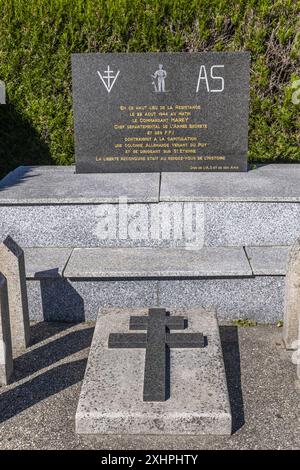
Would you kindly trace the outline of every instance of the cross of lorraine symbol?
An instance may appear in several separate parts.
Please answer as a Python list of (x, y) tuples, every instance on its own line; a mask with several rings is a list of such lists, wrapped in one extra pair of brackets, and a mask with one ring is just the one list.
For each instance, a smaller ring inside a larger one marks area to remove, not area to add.
[(107, 70), (104, 71), (103, 76), (98, 70), (97, 72), (108, 93), (111, 91), (115, 83), (120, 72), (119, 69), (116, 74), (117, 75), (113, 75), (114, 73), (114, 71), (110, 70), (109, 64)]
[(130, 330), (145, 330), (147, 333), (112, 333), (109, 335), (108, 348), (146, 348), (144, 378), (143, 401), (164, 401), (168, 398), (166, 387), (167, 372), (169, 369), (167, 362), (167, 349), (176, 348), (205, 348), (205, 338), (203, 333), (170, 333), (170, 330), (184, 330), (187, 326), (187, 320), (181, 316), (169, 316), (164, 308), (150, 308), (148, 316), (130, 316)]

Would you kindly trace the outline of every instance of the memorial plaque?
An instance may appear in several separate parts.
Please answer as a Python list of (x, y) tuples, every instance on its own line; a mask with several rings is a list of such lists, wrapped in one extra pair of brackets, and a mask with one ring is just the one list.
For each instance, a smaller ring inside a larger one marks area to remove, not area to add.
[(144, 53), (72, 54), (76, 168), (78, 173), (101, 172), (206, 171), (247, 171), (249, 88), (249, 52), (222, 53)]

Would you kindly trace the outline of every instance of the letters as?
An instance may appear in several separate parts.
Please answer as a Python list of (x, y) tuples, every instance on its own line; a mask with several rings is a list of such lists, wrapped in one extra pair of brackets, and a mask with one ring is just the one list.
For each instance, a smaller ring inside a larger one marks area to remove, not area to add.
[(208, 75), (207, 70), (205, 65), (201, 65), (199, 72), (196, 93), (198, 93), (202, 86), (208, 92), (212, 93), (223, 92), (225, 85), (224, 79), (222, 75), (218, 75), (221, 73), (216, 69), (224, 69), (224, 65), (214, 65), (210, 67), (209, 74), (209, 78)]

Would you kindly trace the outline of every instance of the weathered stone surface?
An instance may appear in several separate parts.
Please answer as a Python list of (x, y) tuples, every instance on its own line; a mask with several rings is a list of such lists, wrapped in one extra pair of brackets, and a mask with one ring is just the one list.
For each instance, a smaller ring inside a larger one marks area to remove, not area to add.
[(74, 249), (63, 275), (70, 278), (89, 278), (140, 277), (181, 277), (246, 276), (252, 276), (252, 271), (243, 248), (233, 247), (207, 247), (199, 250), (151, 248), (102, 248)]
[(233, 202), (300, 202), (300, 165), (296, 164), (271, 164), (259, 167), (246, 173), (242, 173), (237, 177), (235, 173), (227, 173), (220, 175), (212, 172), (204, 173), (162, 173), (160, 201), (195, 201), (202, 202), (206, 201)]
[[(203, 249), (210, 260), (210, 264), (198, 251), (167, 249), (160, 251), (156, 248), (138, 249), (77, 249), (76, 261), (69, 272), (65, 269), (63, 275), (57, 274), (60, 264), (57, 256), (54, 270), (50, 269), (51, 249), (46, 247), (44, 256), (41, 248), (24, 249), (26, 253), (31, 252), (32, 261), (36, 258), (35, 265), (27, 265), (27, 283), (31, 320), (70, 321), (95, 320), (99, 307), (143, 307), (159, 305), (159, 299), (169, 306), (183, 307), (200, 305), (207, 307), (214, 305), (220, 318), (227, 319), (246, 317), (255, 319), (262, 323), (273, 323), (283, 318), (283, 307), (284, 271), (281, 258), (276, 255), (278, 247), (270, 248), (249, 247), (258, 256), (261, 250), (264, 255), (255, 266), (261, 274), (253, 276), (242, 248)], [(67, 255), (69, 250), (55, 249), (56, 255)], [(127, 279), (120, 279), (121, 274), (127, 275)], [(278, 252), (283, 253), (285, 249), (281, 247)], [(128, 257), (119, 257), (127, 253)], [(64, 265), (64, 256), (60, 258)], [(122, 270), (119, 264), (122, 258)], [(78, 269), (82, 263), (83, 270)]]
[(287, 266), (287, 270), (285, 282), (284, 318), (283, 337), (284, 342), (287, 349), (296, 349), (297, 347), (300, 312), (300, 238), (298, 238), (290, 249)]
[(151, 173), (153, 174), (104, 174), (93, 175), (75, 174), (75, 166), (66, 167), (56, 166), (51, 167), (37, 166), (38, 167), (22, 166), (8, 175), (0, 183), (0, 204), (77, 204), (114, 203), (119, 201), (119, 197), (127, 197), (129, 202), (157, 202), (159, 195), (159, 174)]
[(240, 318), (248, 318), (253, 319), (261, 323), (273, 323), (283, 318), (283, 300), (284, 276), (255, 276), (257, 277), (239, 278), (221, 278), (203, 279), (177, 280), (163, 280), (159, 281), (159, 290), (158, 294), (159, 304), (176, 308), (185, 307), (192, 307), (200, 305), (205, 308), (212, 306), (216, 309), (219, 319), (230, 320)]
[[(292, 244), (300, 232), (300, 203), (278, 203), (226, 202), (188, 203), (128, 204), (127, 236), (119, 236), (117, 221), (120, 213), (120, 206), (116, 204), (79, 204), (5, 205), (0, 203), (0, 238), (4, 238), (8, 232), (21, 246), (32, 247), (75, 247), (112, 246), (141, 246), (182, 247), (195, 242), (195, 237), (206, 246), (268, 246)], [(193, 204), (200, 215), (199, 221), (191, 234), (183, 232), (179, 239), (178, 230), (186, 204)], [(154, 238), (151, 214), (157, 206), (163, 213), (167, 210), (176, 217), (166, 217), (161, 220), (161, 234), (159, 238)]]
[[(2, 221), (0, 228), (0, 235), (4, 236), (8, 231), (22, 246), (33, 247), (53, 246), (58, 247), (127, 246), (185, 246), (192, 243), (198, 246), (203, 244), (204, 218), (203, 203), (198, 204), (194, 209), (195, 216), (187, 220), (185, 215), (192, 209), (189, 203), (179, 203), (171, 204), (167, 203), (155, 204), (150, 203), (118, 204), (68, 204), (22, 205), (7, 206), (0, 203), (0, 217)], [(152, 222), (159, 212), (159, 225)], [(197, 221), (197, 229), (190, 229), (192, 223)], [(119, 224), (120, 219), (125, 222)]]
[(87, 320), (96, 320), (97, 314), (100, 307), (138, 307), (157, 306), (161, 304), (177, 307), (200, 306), (209, 307), (214, 304), (220, 319), (229, 320), (240, 318), (252, 318), (261, 323), (274, 323), (283, 319), (284, 276), (255, 276), (257, 277), (193, 279), (180, 280), (176, 279), (160, 280), (131, 279), (126, 281), (93, 280), (81, 279), (74, 280), (64, 279), (51, 279), (31, 280), (27, 281), (31, 320), (66, 321), (73, 322)]
[(244, 247), (247, 255), (254, 275), (286, 275), (286, 270), (287, 260), (289, 248), (288, 246), (284, 246), (264, 247), (257, 246), (255, 247)]
[[(172, 192), (173, 202), (159, 202), (159, 175), (90, 174), (74, 175), (75, 167), (19, 167), (0, 182), (0, 240), (9, 233), (19, 245), (29, 247), (44, 247), (143, 246), (182, 247), (197, 240), (206, 246), (261, 246), (290, 245), (300, 233), (300, 192), (298, 181), (299, 165), (270, 165), (241, 175), (237, 178), (227, 172), (221, 175), (213, 173), (188, 174), (196, 189), (202, 187), (197, 178), (208, 179), (199, 202), (191, 202), (194, 198), (192, 190), (186, 198), (186, 202), (175, 202), (183, 198), (180, 187)], [(162, 212), (160, 232), (157, 238), (153, 216), (156, 210)], [(126, 206), (127, 211), (126, 232), (124, 236), (124, 227), (119, 231), (120, 214)], [(183, 221), (194, 224), (193, 233), (179, 229)], [(117, 204), (120, 195), (127, 196), (129, 204)], [(200, 217), (188, 216), (188, 212), (197, 213)], [(247, 183), (241, 179), (250, 177)], [(194, 211), (183, 212), (192, 207)]]
[(0, 244), (0, 270), (6, 278), (8, 287), (8, 293), (9, 309), (11, 329), (13, 350), (15, 351), (27, 347), (30, 341), (30, 330), (28, 306), (25, 269), (24, 252), (16, 242), (9, 236)]
[(188, 327), (184, 332), (203, 333), (207, 340), (206, 347), (193, 349), (170, 349), (170, 398), (164, 402), (143, 402), (143, 388), (145, 361), (145, 349), (108, 349), (108, 339), (111, 332), (128, 332), (129, 319), (131, 315), (148, 315), (148, 309), (124, 309), (102, 309), (98, 317), (76, 415), (76, 432), (85, 434), (231, 434), (231, 414), (216, 314), (211, 310), (205, 311), (200, 308), (172, 311), (171, 315), (184, 315), (188, 320)]
[(299, 202), (254, 202), (250, 201), (240, 202), (215, 202), (199, 203), (204, 205), (205, 223), (204, 244), (210, 246), (264, 246), (287, 245), (292, 244), (299, 233), (300, 229), (300, 206)]
[(128, 281), (122, 280), (114, 281), (102, 280), (75, 280), (52, 278), (53, 279), (27, 280), (30, 314), (30, 319), (41, 321), (54, 321), (75, 322), (92, 320), (96, 320), (97, 314), (100, 307), (143, 307), (149, 305), (157, 306), (158, 285), (158, 281), (154, 280), (132, 280)]
[(11, 337), (10, 322), (8, 301), (7, 284), (5, 277), (0, 273), (0, 386), (4, 386), (8, 384), (10, 380), (11, 375), (13, 371), (13, 365), (12, 348)]
[(26, 275), (27, 279), (56, 278), (62, 276), (64, 269), (71, 254), (72, 250), (71, 248), (50, 247), (36, 247), (34, 248), (30, 247), (28, 248), (24, 248), (24, 253), (26, 264)]

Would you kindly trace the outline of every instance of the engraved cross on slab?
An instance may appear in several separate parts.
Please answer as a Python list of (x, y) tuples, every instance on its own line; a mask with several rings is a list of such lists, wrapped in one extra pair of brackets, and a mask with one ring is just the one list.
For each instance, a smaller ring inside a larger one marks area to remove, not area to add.
[(203, 333), (170, 333), (170, 330), (183, 330), (187, 325), (187, 320), (181, 316), (168, 316), (166, 310), (161, 308), (150, 308), (148, 316), (130, 316), (130, 330), (146, 330), (147, 333), (111, 333), (109, 337), (108, 348), (146, 348), (144, 380), (143, 401), (166, 401), (167, 364), (167, 355), (169, 348), (203, 348), (205, 345)]

